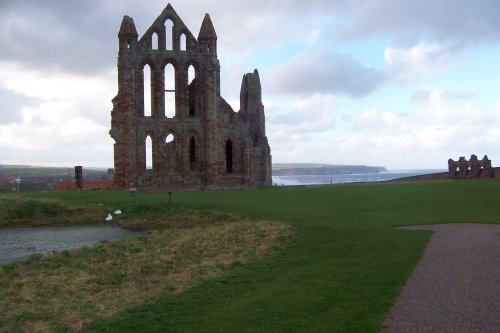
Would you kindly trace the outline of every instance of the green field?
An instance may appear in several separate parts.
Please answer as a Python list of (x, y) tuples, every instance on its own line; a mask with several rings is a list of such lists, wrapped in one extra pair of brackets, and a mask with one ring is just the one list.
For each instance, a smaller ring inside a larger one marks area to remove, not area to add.
[(468, 222), (483, 223), (500, 223), (500, 180), (489, 180), (442, 181), (323, 186), (313, 187), (277, 187), (254, 190), (174, 193), (170, 204), (166, 193), (139, 193), (133, 196), (125, 192), (99, 191), (78, 191), (17, 194), (22, 197), (59, 199), (69, 204), (100, 204), (145, 218), (153, 218), (167, 209), (216, 211), (248, 221), (273, 221), (290, 225), (293, 233), (275, 255), (256, 258), (232, 267), (217, 277), (202, 281), (177, 294), (165, 289), (141, 304), (132, 306), (117, 314), (107, 318), (99, 318), (83, 326), (85, 332), (378, 332), (386, 314), (421, 256), (430, 236), (430, 232), (393, 229), (397, 226), (423, 224)]

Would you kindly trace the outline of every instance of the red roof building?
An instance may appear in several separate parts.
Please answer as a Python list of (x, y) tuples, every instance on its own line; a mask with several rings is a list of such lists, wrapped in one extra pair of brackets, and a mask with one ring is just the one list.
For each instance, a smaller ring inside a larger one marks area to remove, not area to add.
[[(84, 180), (83, 183), (83, 189), (89, 190), (94, 189), (110, 189), (112, 186), (112, 180)], [(59, 182), (57, 188), (59, 190), (76, 189), (76, 183), (73, 181), (69, 181), (67, 182)]]

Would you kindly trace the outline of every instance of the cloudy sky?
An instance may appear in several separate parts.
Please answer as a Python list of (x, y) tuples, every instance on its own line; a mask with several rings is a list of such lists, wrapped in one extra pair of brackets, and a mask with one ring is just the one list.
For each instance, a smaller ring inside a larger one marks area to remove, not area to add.
[[(392, 169), (447, 168), (447, 158), (488, 154), (496, 167), (500, 161), (500, 0), (308, 0), (243, 1), (227, 0), (172, 0), (171, 4), (196, 37), (204, 15), (209, 12), (218, 36), (218, 53), (221, 64), (222, 96), (237, 110), (242, 75), (258, 67), (261, 76), (267, 128), (274, 162), (306, 162), (379, 165)], [(117, 34), (123, 15), (131, 15), (141, 36), (166, 5), (167, 1), (105, 0), (0, 0), (0, 164), (113, 167), (112, 140), (109, 136), (111, 100), (117, 93), (116, 62), (118, 41)]]

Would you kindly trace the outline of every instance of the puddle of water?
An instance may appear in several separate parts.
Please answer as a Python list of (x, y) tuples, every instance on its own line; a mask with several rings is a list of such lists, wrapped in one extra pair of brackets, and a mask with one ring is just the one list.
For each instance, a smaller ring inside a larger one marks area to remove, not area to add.
[(99, 241), (106, 240), (115, 240), (131, 236), (137, 235), (138, 232), (117, 227), (107, 226), (64, 226), (60, 227), (39, 227), (17, 228), (4, 228), (0, 229), (0, 264), (4, 264), (8, 262), (24, 258), (36, 253), (44, 253), (54, 251), (61, 251), (93, 244)]

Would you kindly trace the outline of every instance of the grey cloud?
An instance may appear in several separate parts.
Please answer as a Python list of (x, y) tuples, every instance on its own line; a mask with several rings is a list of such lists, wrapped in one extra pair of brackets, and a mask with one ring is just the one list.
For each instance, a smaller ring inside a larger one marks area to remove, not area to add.
[[(334, 25), (335, 35), (348, 40), (381, 34), (393, 37), (420, 39), (427, 36), (459, 42), (466, 41), (471, 42), (500, 38), (500, 21), (496, 17), (500, 10), (500, 2), (496, 0), (421, 0), (377, 0), (368, 2), (363, 0), (312, 0), (307, 2), (295, 0), (267, 1), (261, 0), (242, 2), (229, 0), (197, 1), (173, 1), (173, 6), (191, 30), (196, 36), (205, 12), (210, 12), (221, 41), (221, 55), (229, 53), (243, 54), (255, 52), (257, 47), (274, 48), (289, 42), (295, 42), (306, 39), (310, 31), (321, 28), (323, 24)], [(139, 2), (132, 0), (93, 0), (79, 1), (57, 0), (1, 0), (0, 5), (0, 60), (17, 62), (35, 68), (58, 68), (64, 71), (92, 74), (116, 65), (116, 36), (123, 14), (134, 17), (138, 32), (142, 34), (166, 5), (164, 1)]]
[(366, 96), (370, 94), (382, 84), (386, 79), (384, 73), (376, 69), (365, 67), (357, 60), (349, 55), (337, 53), (324, 48), (319, 48), (306, 51), (296, 56), (288, 63), (278, 66), (266, 73), (266, 77), (268, 77), (266, 91), (278, 94), (304, 95), (316, 93), (348, 96), (354, 98), (358, 98)]
[[(195, 0), (191, 1), (172, 1), (173, 7), (196, 36), (205, 12), (210, 13), (219, 37), (220, 45), (219, 50), (223, 71), (230, 72), (235, 59), (242, 59), (238, 65), (251, 69), (259, 64), (246, 64), (258, 50), (268, 52), (287, 43), (298, 43), (307, 39), (311, 31), (334, 25), (336, 36), (349, 40), (376, 35), (387, 35), (392, 38), (419, 40), (423, 37), (447, 39), (446, 54), (458, 52), (462, 42), (498, 38), (500, 34), (500, 22), (494, 15), (500, 11), (500, 2), (496, 0), (480, 0), (472, 2), (467, 0), (421, 0), (377, 0), (368, 2), (363, 0), (312, 0), (307, 2), (295, 0), (266, 1), (260, 0), (243, 2), (228, 0), (216, 0), (210, 1)], [(166, 5), (165, 1), (140, 2), (133, 0), (93, 0), (79, 1), (57, 0), (2, 0), (0, 4), (0, 61), (20, 63), (27, 67), (43, 70), (56, 68), (66, 72), (93, 75), (100, 72), (111, 70), (116, 66), (117, 32), (123, 15), (131, 15), (141, 36)], [(378, 69), (363, 67), (353, 56), (310, 49), (307, 53), (319, 59), (320, 63), (314, 63), (308, 58), (301, 55), (272, 71), (270, 91), (278, 93), (330, 93), (355, 97), (367, 96), (385, 80), (384, 74)], [(406, 40), (406, 47), (414, 44)]]
[[(142, 35), (166, 5), (166, 1), (102, 0), (70, 1), (66, 0), (1, 0), (0, 5), (0, 61), (13, 61), (35, 69), (59, 69), (63, 71), (84, 74), (92, 74), (115, 66), (117, 49), (117, 33), (123, 15), (131, 15), (134, 19), (139, 35)], [(314, 0), (309, 2), (297, 1), (268, 1), (260, 0), (245, 2), (226, 0), (216, 0), (208, 2), (200, 0), (172, 2), (174, 7), (193, 34), (197, 35), (205, 12), (210, 13), (221, 42), (220, 52), (222, 56), (228, 53), (243, 55), (255, 52), (256, 46), (272, 48), (307, 37), (310, 29), (320, 21), (328, 19), (335, 11), (350, 8), (349, 1), (338, 1)]]
[(12, 91), (0, 87), (0, 125), (4, 125), (18, 122), (22, 120), (22, 107), (27, 106), (33, 105), (36, 101), (36, 99), (30, 98)]
[(342, 39), (348, 40), (379, 35), (384, 35), (412, 42), (428, 38), (450, 43), (469, 44), (489, 40), (500, 40), (500, 20), (497, 19), (500, 12), (500, 2), (496, 0), (438, 0), (376, 0), (369, 3), (352, 12), (352, 19), (342, 27), (336, 27), (333, 34)]
[(92, 74), (115, 65), (117, 42), (116, 36), (123, 13), (111, 6), (109, 1), (67, 1), (63, 0), (43, 1), (30, 0), (24, 1), (7, 0), (3, 2), (0, 11), (0, 35), (2, 39), (0, 46), (0, 60), (21, 63), (25, 66), (40, 70), (52, 69), (87, 74)]
[[(57, 0), (25, 0), (21, 1), (3, 0), (0, 9), (0, 36), (2, 40), (0, 47), (0, 60), (17, 62), (31, 68), (40, 70), (57, 68), (62, 71), (91, 75), (112, 68), (116, 65), (116, 60), (118, 43), (117, 36), (123, 15), (130, 15), (134, 17), (139, 32), (141, 36), (167, 4), (163, 2), (139, 2), (132, 0), (91, 0), (79, 1)], [(200, 13), (199, 25), (203, 17)]]

